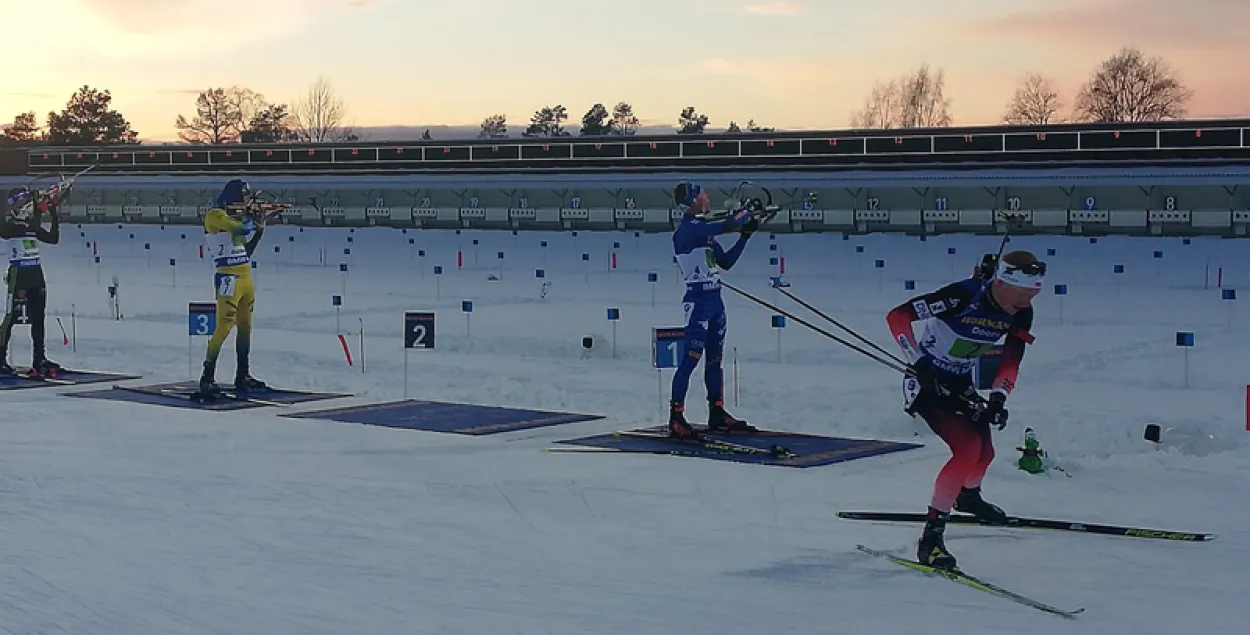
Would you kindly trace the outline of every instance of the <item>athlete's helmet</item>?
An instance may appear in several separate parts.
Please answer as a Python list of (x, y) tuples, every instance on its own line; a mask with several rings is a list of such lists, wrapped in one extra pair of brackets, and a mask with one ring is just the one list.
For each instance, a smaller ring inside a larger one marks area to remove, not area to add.
[(9, 189), (6, 199), (6, 211), (8, 215), (17, 220), (27, 220), (33, 211), (33, 195), (27, 187), (23, 186)]
[(230, 206), (237, 206), (243, 204), (251, 192), (247, 182), (240, 179), (233, 179), (226, 184), (216, 200), (217, 208), (226, 209)]

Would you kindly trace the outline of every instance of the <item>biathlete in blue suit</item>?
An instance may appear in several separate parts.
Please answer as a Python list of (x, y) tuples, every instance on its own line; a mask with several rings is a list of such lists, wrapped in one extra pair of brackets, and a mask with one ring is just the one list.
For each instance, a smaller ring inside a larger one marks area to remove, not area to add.
[[(673, 236), (674, 253), (686, 287), (682, 302), (685, 319), (685, 352), (673, 377), (669, 425), (669, 435), (676, 438), (697, 439), (699, 434), (684, 417), (684, 405), (691, 377), (700, 360), (704, 360), (705, 382), (709, 406), (708, 431), (751, 432), (757, 429), (725, 412), (724, 403), (723, 351), (727, 324), (725, 309), (721, 294), (720, 272), (733, 268), (742, 253), (752, 233), (758, 229), (760, 222), (751, 204), (723, 219), (711, 220), (701, 217), (711, 209), (707, 193), (696, 183), (682, 182), (674, 188), (674, 204), (685, 213)], [(740, 237), (727, 252), (717, 243), (716, 236), (736, 232)]]

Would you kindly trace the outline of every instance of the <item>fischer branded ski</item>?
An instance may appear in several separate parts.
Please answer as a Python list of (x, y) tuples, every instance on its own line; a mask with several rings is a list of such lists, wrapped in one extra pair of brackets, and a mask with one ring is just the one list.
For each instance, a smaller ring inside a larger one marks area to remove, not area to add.
[[(977, 525), (990, 527), (1039, 529), (1177, 541), (1188, 542), (1200, 542), (1211, 541), (1217, 538), (1215, 534), (1152, 529), (1148, 528), (1023, 517), (1009, 517), (1007, 524), (996, 524), (982, 521), (969, 514), (951, 514), (948, 524)], [(836, 516), (843, 519), (885, 522), (895, 522), (924, 523), (928, 517), (923, 513), (878, 512), (870, 511), (839, 511)]]
[(902, 558), (885, 552), (872, 549), (862, 545), (857, 545), (858, 550), (873, 555), (914, 571), (944, 578), (987, 593), (1048, 613), (1071, 619), (1084, 612), (1084, 608), (1068, 610), (1056, 607), (1033, 599), (986, 581), (957, 569), (951, 570), (939, 569)]

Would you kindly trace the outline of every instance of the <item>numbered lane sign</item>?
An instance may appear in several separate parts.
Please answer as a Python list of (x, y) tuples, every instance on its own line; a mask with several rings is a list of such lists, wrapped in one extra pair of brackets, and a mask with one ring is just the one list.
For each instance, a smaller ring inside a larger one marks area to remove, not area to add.
[(429, 349), (435, 349), (435, 312), (425, 312), (407, 311), (404, 315), (404, 349), (420, 348)]
[(190, 336), (211, 336), (216, 328), (217, 312), (216, 303), (206, 302), (191, 302), (188, 306), (188, 332)]
[(681, 358), (684, 353), (685, 327), (658, 327), (652, 329), (652, 361), (653, 367), (658, 369), (669, 368), (676, 368), (680, 363)]

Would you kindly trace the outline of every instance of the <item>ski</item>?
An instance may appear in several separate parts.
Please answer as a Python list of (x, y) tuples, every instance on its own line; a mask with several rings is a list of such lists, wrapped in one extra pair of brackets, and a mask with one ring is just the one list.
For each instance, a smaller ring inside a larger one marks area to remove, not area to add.
[[(124, 386), (113, 384), (114, 389), (150, 395), (188, 399), (197, 403), (212, 403), (213, 399), (205, 399), (195, 391), (164, 388), (158, 389)], [(223, 391), (213, 396), (230, 400), (251, 403), (268, 406), (286, 406), (291, 405), (285, 403), (258, 399), (228, 391)]]
[[(22, 379), (56, 385), (75, 385), (75, 382), (70, 380), (57, 378), (55, 374), (42, 374), (30, 367), (15, 367), (14, 372), (12, 376)], [(74, 372), (62, 369), (58, 372)]]
[(629, 431), (616, 431), (613, 436), (663, 440), (681, 444), (685, 444), (722, 451), (726, 453), (765, 456), (776, 459), (785, 460), (797, 458), (797, 454), (780, 445), (774, 445), (767, 449), (753, 447), (706, 437), (695, 439), (681, 439), (669, 436), (666, 432), (643, 430), (631, 430)]
[(858, 550), (884, 559), (906, 568), (930, 575), (941, 577), (990, 594), (1048, 613), (1072, 619), (1077, 615), (1083, 613), (1085, 609), (1066, 610), (1033, 599), (989, 582), (957, 569), (951, 570), (939, 569), (912, 561), (884, 552), (875, 550), (862, 545), (857, 545)]
[[(1147, 528), (1022, 517), (1009, 517), (1007, 524), (996, 524), (982, 521), (969, 514), (952, 514), (947, 524), (976, 525), (993, 527), (1039, 529), (1155, 539), (1189, 542), (1211, 541), (1216, 538), (1216, 534), (1160, 530)], [(838, 511), (837, 516), (842, 519), (888, 522), (905, 522), (924, 523), (928, 516), (923, 513), (856, 511)]]

